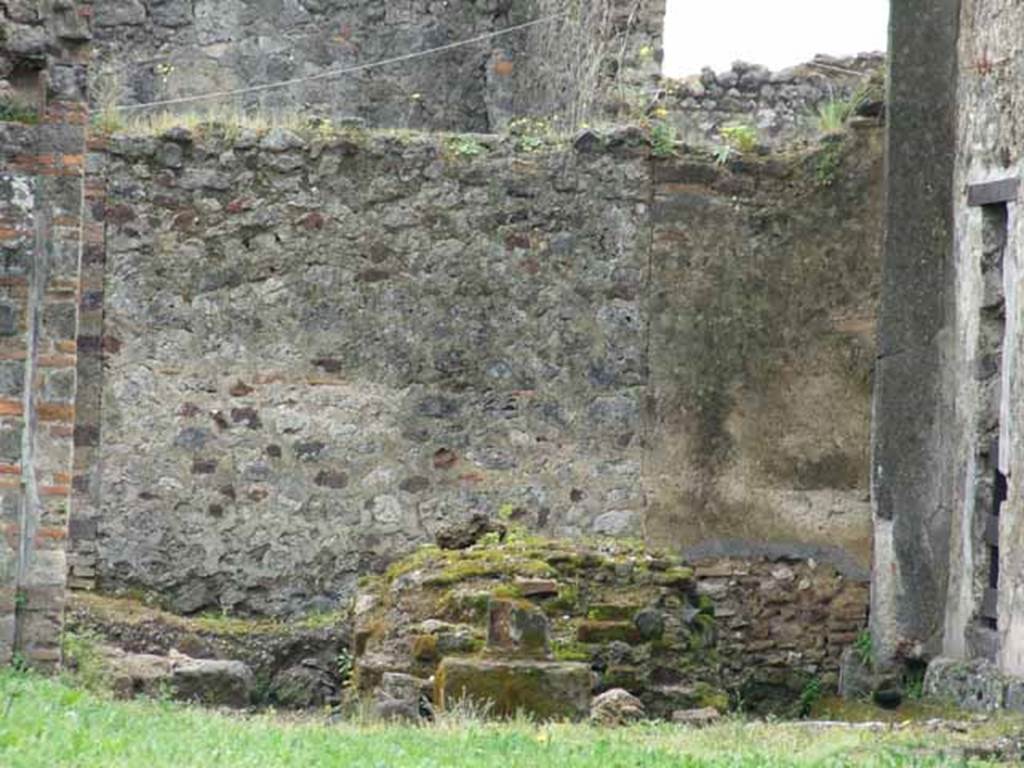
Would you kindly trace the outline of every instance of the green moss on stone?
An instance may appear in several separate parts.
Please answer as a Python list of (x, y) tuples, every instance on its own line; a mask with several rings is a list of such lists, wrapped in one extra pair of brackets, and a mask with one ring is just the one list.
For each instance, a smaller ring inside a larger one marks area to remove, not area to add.
[(721, 712), (726, 712), (729, 708), (729, 699), (728, 694), (706, 682), (700, 681), (695, 686), (695, 693), (697, 697), (699, 707), (704, 708), (713, 708)]
[(584, 643), (604, 643), (616, 641), (625, 642), (631, 644), (638, 644), (643, 642), (639, 632), (632, 622), (618, 621), (597, 621), (585, 620), (577, 626), (577, 641)]
[(422, 581), (425, 586), (448, 586), (473, 579), (497, 577), (503, 574), (502, 568), (496, 564), (474, 561), (467, 561), (451, 564), (438, 573), (429, 576)]
[(411, 572), (439, 562), (444, 559), (444, 553), (440, 548), (434, 545), (425, 545), (406, 557), (391, 564), (385, 572), (386, 583), (391, 583), (401, 576)]
[(560, 587), (558, 595), (544, 603), (544, 609), (547, 614), (552, 617), (575, 614), (579, 612), (580, 591), (578, 586), (574, 584), (567, 584)]
[(603, 688), (622, 688), (632, 692), (638, 692), (647, 688), (650, 684), (646, 670), (639, 666), (627, 665), (613, 665), (606, 668), (601, 675), (600, 680)]
[(449, 621), (477, 624), (481, 623), (486, 619), (491, 595), (490, 591), (465, 592), (454, 589), (442, 594), (437, 603), (436, 615), (440, 618)]
[(412, 656), (418, 661), (431, 661), (436, 660), (438, 653), (438, 638), (434, 635), (417, 635), (412, 640)]
[(684, 588), (690, 586), (693, 581), (694, 573), (691, 568), (678, 566), (654, 575), (654, 582), (659, 585), (680, 588)]
[(552, 655), (556, 660), (563, 661), (573, 661), (588, 662), (592, 660), (598, 647), (586, 644), (570, 639), (560, 639), (552, 641)]
[(490, 593), (493, 597), (508, 598), (518, 598), (522, 596), (520, 590), (515, 584), (500, 584), (492, 589)]
[(638, 605), (627, 605), (611, 603), (596, 603), (591, 605), (587, 613), (587, 618), (596, 621), (630, 621), (640, 608)]

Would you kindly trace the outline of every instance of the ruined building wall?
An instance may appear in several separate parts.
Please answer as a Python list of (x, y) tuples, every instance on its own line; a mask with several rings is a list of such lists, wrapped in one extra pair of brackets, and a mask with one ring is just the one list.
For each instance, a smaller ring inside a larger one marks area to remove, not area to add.
[(1024, 64), (1024, 12), (1014, 3), (1001, 0), (908, 4), (894, 15), (891, 108), (888, 196), (890, 204), (884, 274), (874, 443), (875, 553), (872, 617), (874, 635), (883, 659), (943, 656), (993, 660), (1004, 673), (1024, 674), (1024, 606), (1019, 588), (1024, 579), (1021, 545), (1024, 533), (1019, 466), (1022, 442), (1020, 255), (1024, 234), (1019, 214), (1022, 71)]
[(8, 3), (3, 6), (0, 80), (10, 81), (15, 92), (4, 92), (4, 107), (16, 96), (20, 122), (0, 123), (0, 428), (0, 665), (15, 659), (38, 666), (50, 666), (60, 661), (59, 635), (64, 601), (67, 564), (65, 551), (72, 481), (72, 452), (76, 379), (80, 253), (83, 233), (80, 225), (85, 155), (85, 48), (92, 5), (66, 2), (52, 8), (39, 4)]
[(844, 556), (865, 570), (871, 562), (867, 486), (869, 408), (877, 294), (881, 167), (880, 131), (868, 129), (810, 155), (771, 157), (744, 174), (726, 173), (712, 163), (656, 163), (652, 170), (651, 249), (652, 271), (647, 308), (650, 338), (645, 465), (646, 528), (649, 538), (672, 543), (694, 553), (729, 552), (800, 543), (810, 555)]
[[(1024, 227), (1019, 216), (1019, 183), (1023, 166), (1019, 138), (1024, 125), (1019, 106), (1024, 90), (1024, 9), (1008, 1), (963, 2), (960, 20), (957, 138), (954, 189), (956, 291), (954, 388), (956, 411), (949, 461), (955, 473), (951, 508), (953, 524), (945, 646), (947, 655), (992, 658), (1008, 673), (1024, 675), (1024, 603), (1018, 586), (1024, 582), (1024, 561), (1020, 552), (1024, 534), (1020, 464), (1024, 421), (1022, 402), (1021, 317), (1021, 245), (1024, 241)], [(1007, 478), (1006, 500), (1001, 503), (1000, 476)]]
[(352, 133), (327, 141), (276, 131), (264, 134), (114, 138), (90, 160), (107, 200), (96, 207), (106, 232), (101, 384), (89, 384), (99, 421), (80, 425), (98, 449), (82, 473), (99, 480), (74, 558), (101, 589), (150, 592), (181, 612), (214, 608), (275, 613), (335, 604), (349, 594), (357, 578), (431, 537), (439, 526), (483, 510), (561, 536), (607, 535), (644, 538), (701, 556), (784, 553), (834, 562), (848, 575), (863, 579), (869, 556), (867, 432), (877, 254), (881, 149), (878, 131), (867, 130), (812, 154), (717, 166), (698, 156), (656, 161), (638, 130), (537, 149), (511, 138), (484, 141)]
[[(574, 6), (533, 0), (470, 0), (455, 2), (408, 0), (108, 0), (97, 7), (95, 48), (100, 69), (113, 72), (127, 102), (147, 102), (307, 77), (421, 51), (507, 29)], [(541, 43), (552, 39), (538, 26), (419, 59), (337, 77), (316, 79), (282, 89), (267, 90), (245, 96), (187, 105), (185, 109), (237, 110), (258, 107), (336, 118), (359, 118), (371, 126), (484, 132), (500, 130), (514, 117), (558, 115), (574, 85), (565, 69)], [(622, 81), (633, 88), (658, 73), (665, 0), (615, 0), (613, 58), (605, 69), (621, 69)]]

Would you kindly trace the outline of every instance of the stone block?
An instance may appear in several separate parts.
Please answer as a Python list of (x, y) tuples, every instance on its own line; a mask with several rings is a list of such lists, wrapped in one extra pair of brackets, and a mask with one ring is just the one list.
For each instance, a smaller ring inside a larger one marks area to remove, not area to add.
[(222, 706), (242, 708), (250, 706), (255, 686), (255, 680), (251, 669), (243, 662), (231, 660), (189, 659), (174, 665), (171, 680), (175, 698), (186, 701), (194, 701), (211, 706)]
[(1006, 697), (1007, 679), (993, 663), (982, 659), (966, 661), (940, 657), (929, 662), (924, 681), (924, 692), (927, 697), (954, 704), (969, 711), (988, 712), (1002, 708)]
[(65, 583), (67, 570), (67, 563), (65, 551), (60, 550), (37, 550), (31, 554), (28, 571), (25, 583), (34, 587), (63, 587)]
[(721, 718), (721, 713), (716, 709), (712, 707), (693, 709), (677, 710), (672, 713), (672, 722), (676, 724), (697, 727), (703, 727), (712, 724)]
[(273, 676), (269, 690), (270, 697), (276, 706), (291, 709), (308, 709), (328, 705), (338, 701), (340, 692), (334, 676), (319, 659), (311, 658), (282, 670)]
[(605, 643), (617, 641), (632, 644), (638, 644), (643, 642), (643, 637), (634, 623), (627, 621), (601, 621), (587, 620), (580, 623), (577, 629), (577, 641), (584, 643)]
[(642, 640), (647, 641), (651, 641), (660, 639), (664, 633), (665, 627), (665, 622), (664, 615), (659, 611), (655, 609), (644, 609), (636, 614), (633, 620), (634, 624), (638, 631)]
[(505, 652), (531, 656), (547, 656), (550, 652), (550, 631), (547, 617), (535, 606), (527, 601), (521, 600), (491, 597), (488, 604), (488, 647)]
[(504, 661), (462, 658), (447, 658), (439, 666), (435, 679), (435, 702), (442, 710), (463, 698), (491, 704), (492, 713), (498, 716), (511, 716), (520, 711), (542, 720), (560, 720), (581, 721), (589, 715), (592, 681), (592, 672), (587, 664), (571, 662), (551, 662), (527, 660), (508, 660)]
[(592, 701), (590, 718), (594, 723), (604, 726), (612, 726), (623, 725), (645, 719), (646, 713), (642, 702), (626, 690), (619, 688), (614, 688), (596, 696)]
[(521, 596), (528, 598), (552, 597), (557, 595), (559, 586), (557, 581), (546, 579), (517, 579), (514, 584)]
[(25, 370), (24, 363), (20, 361), (5, 361), (0, 363), (0, 396), (16, 398), (21, 396), (24, 388)]
[(846, 648), (843, 652), (840, 659), (839, 682), (839, 694), (846, 699), (861, 699), (870, 695), (874, 686), (874, 675), (869, 666), (864, 663), (855, 648)]
[(1024, 712), (1024, 680), (1015, 678), (1007, 680), (1004, 705), (1006, 709), (1018, 712)]
[(140, 695), (156, 696), (161, 693), (161, 689), (170, 678), (172, 663), (170, 658), (148, 654), (136, 654), (126, 653), (118, 649), (109, 648), (104, 650), (107, 678), (116, 697), (123, 698), (130, 698)]
[(146, 13), (145, 6), (138, 0), (104, 0), (104, 2), (98, 3), (95, 15), (95, 24), (99, 27), (135, 26), (143, 24), (146, 19)]

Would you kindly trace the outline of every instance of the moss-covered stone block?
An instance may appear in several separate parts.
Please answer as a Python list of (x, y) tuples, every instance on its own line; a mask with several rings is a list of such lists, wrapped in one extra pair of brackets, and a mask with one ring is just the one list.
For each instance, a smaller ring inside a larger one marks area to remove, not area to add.
[(677, 566), (660, 573), (655, 573), (653, 577), (655, 583), (662, 586), (672, 587), (678, 589), (686, 589), (692, 586), (694, 581), (694, 573), (693, 569), (687, 567)]
[(611, 603), (594, 603), (589, 608), (587, 614), (588, 619), (596, 621), (626, 621), (631, 619), (635, 613), (639, 610), (640, 606), (634, 605)]
[(544, 613), (530, 602), (520, 599), (492, 597), (489, 604), (487, 645), (489, 649), (499, 650), (503, 652), (531, 656), (547, 656), (550, 652), (550, 630), (548, 620)]
[(584, 643), (604, 643), (618, 641), (635, 645), (643, 642), (640, 632), (631, 621), (603, 621), (585, 620), (577, 626), (577, 641)]
[(553, 643), (552, 652), (553, 658), (560, 661), (583, 661), (587, 662), (591, 661), (594, 656), (595, 647), (571, 641), (557, 641)]
[(480, 703), (489, 702), (495, 715), (507, 717), (521, 711), (540, 720), (582, 720), (588, 716), (591, 695), (592, 675), (588, 664), (569, 662), (550, 662), (527, 660), (494, 660), (459, 658), (448, 658), (441, 663), (435, 677), (435, 702), (442, 711), (462, 699), (470, 699)]

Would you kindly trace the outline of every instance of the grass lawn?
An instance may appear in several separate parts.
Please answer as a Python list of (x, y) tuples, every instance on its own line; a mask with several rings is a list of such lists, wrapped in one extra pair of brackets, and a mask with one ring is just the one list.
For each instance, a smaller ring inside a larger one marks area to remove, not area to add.
[(964, 761), (963, 746), (1023, 731), (1021, 720), (997, 719), (974, 727), (967, 733), (930, 729), (924, 725), (886, 731), (816, 728), (798, 724), (764, 724), (734, 719), (700, 731), (660, 723), (604, 730), (584, 725), (536, 725), (526, 722), (495, 724), (455, 720), (429, 726), (329, 725), (322, 720), (291, 721), (271, 715), (230, 715), (159, 701), (115, 702), (50, 678), (0, 670), (0, 765), (4, 768), (121, 768), (184, 768), (216, 766), (390, 768), (491, 768), (593, 767), (598, 768), (648, 768), (702, 766), (769, 768), (776, 766), (907, 766), (988, 765), (978, 760)]

